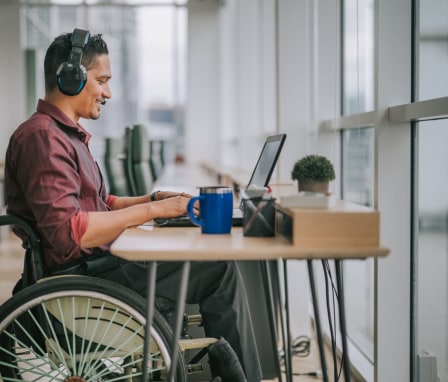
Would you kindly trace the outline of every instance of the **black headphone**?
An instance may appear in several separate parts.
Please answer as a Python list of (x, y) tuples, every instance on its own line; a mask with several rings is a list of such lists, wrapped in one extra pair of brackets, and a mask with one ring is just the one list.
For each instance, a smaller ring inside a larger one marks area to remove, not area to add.
[(79, 94), (85, 86), (87, 79), (87, 72), (85, 68), (81, 63), (84, 48), (86, 45), (90, 37), (90, 32), (85, 30), (78, 29), (74, 29), (71, 39), (72, 48), (67, 61), (60, 65), (56, 73), (58, 87), (63, 94), (70, 96), (74, 96)]

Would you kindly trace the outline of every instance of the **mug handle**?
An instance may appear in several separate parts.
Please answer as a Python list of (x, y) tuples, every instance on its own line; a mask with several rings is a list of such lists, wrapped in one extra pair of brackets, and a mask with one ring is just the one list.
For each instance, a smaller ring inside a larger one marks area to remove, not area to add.
[(204, 198), (201, 196), (195, 196), (197, 197), (192, 197), (189, 201), (187, 207), (187, 213), (189, 217), (192, 221), (195, 224), (202, 227), (206, 224), (205, 223), (197, 218), (193, 211), (193, 209), (195, 202)]

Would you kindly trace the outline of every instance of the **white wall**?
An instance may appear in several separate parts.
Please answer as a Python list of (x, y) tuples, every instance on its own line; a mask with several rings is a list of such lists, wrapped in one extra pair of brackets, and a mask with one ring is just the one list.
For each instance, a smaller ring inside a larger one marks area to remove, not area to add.
[(0, 151), (0, 161), (4, 161), (5, 154), (10, 135), (16, 128), (26, 117), (25, 75), (24, 58), (21, 41), (20, 11), (19, 2), (6, 3), (0, 2), (0, 47), (1, 51), (0, 58), (0, 114), (2, 117), (1, 128)]

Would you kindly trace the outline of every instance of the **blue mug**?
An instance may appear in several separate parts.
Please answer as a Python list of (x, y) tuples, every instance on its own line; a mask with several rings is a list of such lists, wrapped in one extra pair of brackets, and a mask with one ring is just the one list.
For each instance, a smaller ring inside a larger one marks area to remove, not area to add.
[[(208, 187), (199, 187), (199, 196), (193, 197), (190, 200), (187, 207), (187, 212), (193, 223), (201, 227), (201, 231), (205, 234), (226, 234), (230, 233), (232, 225), (233, 205), (233, 193), (231, 187), (223, 186), (212, 186)], [(193, 211), (194, 205), (199, 200), (199, 218), (195, 216)]]

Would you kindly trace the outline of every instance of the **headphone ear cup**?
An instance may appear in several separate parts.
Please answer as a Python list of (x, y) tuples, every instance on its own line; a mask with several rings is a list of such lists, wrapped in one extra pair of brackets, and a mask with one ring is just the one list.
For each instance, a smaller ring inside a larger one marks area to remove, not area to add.
[(79, 94), (85, 86), (87, 79), (87, 71), (83, 65), (74, 65), (68, 62), (63, 62), (65, 63), (61, 64), (57, 71), (57, 83), (60, 91), (66, 95), (70, 96), (74, 96)]

